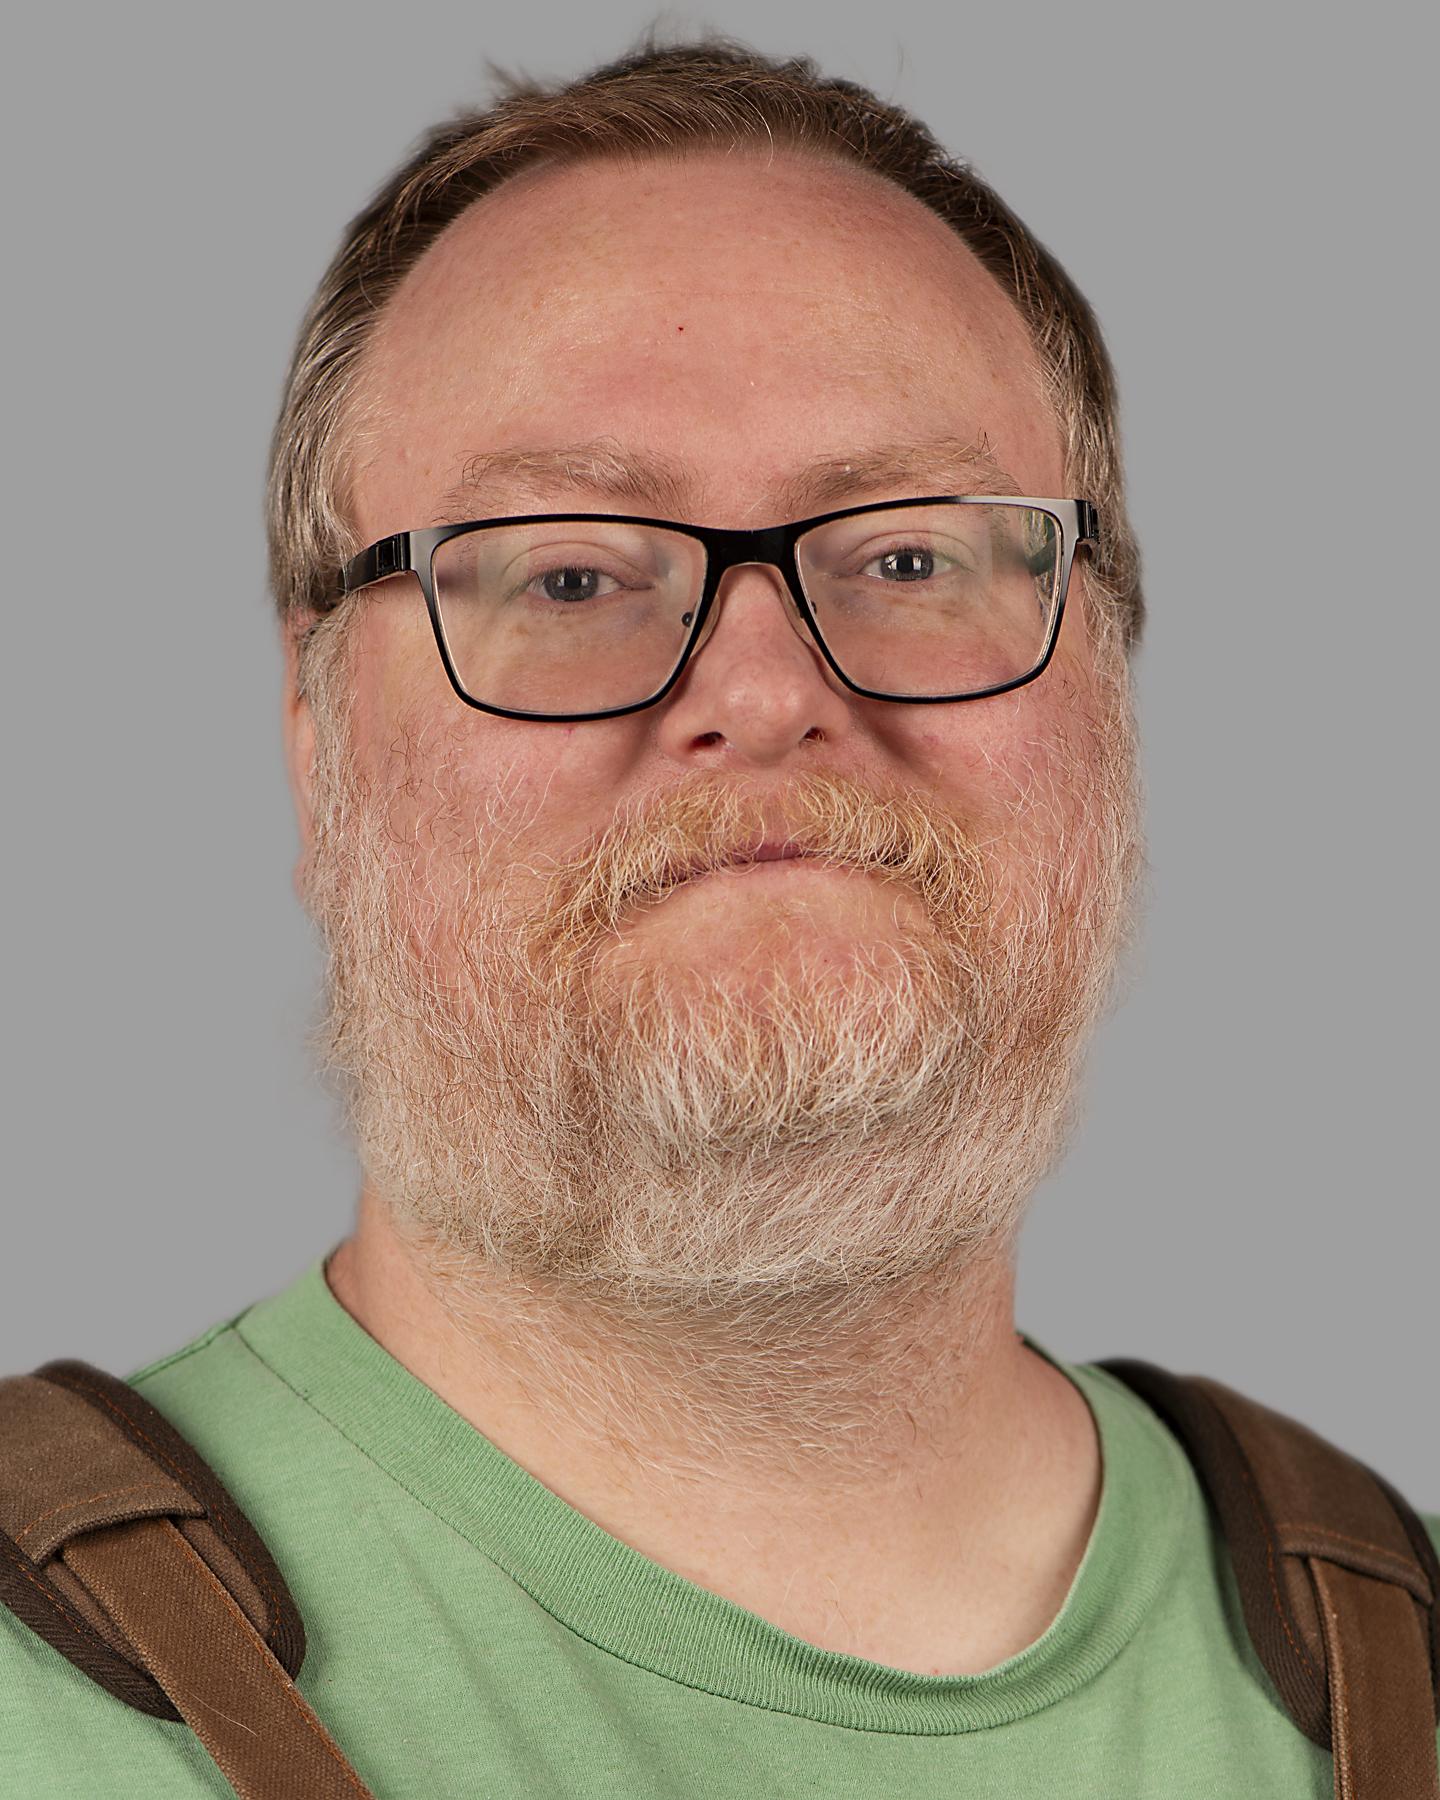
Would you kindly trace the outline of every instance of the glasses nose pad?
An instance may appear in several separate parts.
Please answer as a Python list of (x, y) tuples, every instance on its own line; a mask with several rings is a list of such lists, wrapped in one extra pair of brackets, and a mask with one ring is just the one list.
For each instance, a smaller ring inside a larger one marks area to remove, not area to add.
[(798, 605), (789, 581), (776, 564), (758, 563), (734, 564), (723, 573), (703, 627), (691, 651), (692, 657), (702, 649), (713, 634), (722, 610), (726, 580), (737, 570), (747, 568), (764, 568), (773, 570), (777, 576), (785, 617), (798, 638), (809, 648), (817, 648), (813, 635)]

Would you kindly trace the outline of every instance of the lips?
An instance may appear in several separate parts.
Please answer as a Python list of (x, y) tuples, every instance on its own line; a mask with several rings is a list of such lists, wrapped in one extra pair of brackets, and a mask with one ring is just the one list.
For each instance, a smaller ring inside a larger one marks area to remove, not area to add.
[(711, 873), (743, 868), (756, 863), (765, 863), (802, 858), (811, 854), (792, 839), (763, 839), (746, 850), (740, 851), (720, 862), (694, 863), (685, 873), (684, 879), (689, 880)]

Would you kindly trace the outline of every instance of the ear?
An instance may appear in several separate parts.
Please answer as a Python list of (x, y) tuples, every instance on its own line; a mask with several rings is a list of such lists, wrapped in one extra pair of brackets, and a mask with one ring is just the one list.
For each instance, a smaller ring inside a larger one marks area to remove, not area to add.
[(299, 646), (304, 634), (302, 622), (287, 620), (283, 628), (285, 661), (282, 706), (282, 728), (285, 757), (300, 837), (301, 847), (294, 878), (298, 893), (303, 868), (311, 852), (313, 840), (313, 819), (312, 796), (315, 744), (313, 719), (308, 699), (300, 691), (298, 675)]

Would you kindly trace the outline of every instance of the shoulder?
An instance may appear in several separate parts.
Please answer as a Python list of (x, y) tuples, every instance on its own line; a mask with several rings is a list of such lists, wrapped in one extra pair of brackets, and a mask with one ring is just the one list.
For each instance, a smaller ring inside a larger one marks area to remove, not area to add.
[(116, 1700), (4, 1607), (0, 1605), (0, 1794), (34, 1800), (115, 1793), (117, 1776), (125, 1782), (125, 1792), (146, 1794), (148, 1800), (193, 1800), (197, 1796), (231, 1793), (192, 1734)]
[[(231, 1791), (192, 1734), (115, 1699), (4, 1605), (0, 1606), (0, 1793), (41, 1800), (56, 1796), (114, 1793), (119, 1771), (128, 1792), (145, 1793), (148, 1800), (184, 1800)], [(175, 1424), (185, 1437), (192, 1437), (191, 1415), (228, 1389), (233, 1402), (235, 1352), (244, 1350), (231, 1319), (217, 1323), (177, 1349), (122, 1379), (168, 1419), (176, 1409), (187, 1415)], [(18, 1521), (13, 1508), (4, 1517), (9, 1559), (24, 1580), (42, 1580), (14, 1546)], [(6, 1446), (3, 1413), (0, 1409), (0, 1513), (3, 1509)], [(232, 1434), (243, 1427), (232, 1415)]]

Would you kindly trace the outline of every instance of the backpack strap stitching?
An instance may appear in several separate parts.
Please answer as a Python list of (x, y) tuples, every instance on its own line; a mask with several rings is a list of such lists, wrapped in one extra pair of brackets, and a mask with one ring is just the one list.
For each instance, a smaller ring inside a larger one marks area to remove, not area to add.
[(1418, 1563), (1404, 1557), (1391, 1548), (1360, 1538), (1336, 1531), (1328, 1527), (1307, 1523), (1286, 1521), (1276, 1523), (1277, 1532), (1290, 1532), (1321, 1536), (1376, 1552), (1417, 1573), (1421, 1573)]
[[(156, 1461), (172, 1472), (178, 1482), (189, 1491), (194, 1491), (184, 1470), (160, 1447), (143, 1427), (119, 1408), (101, 1388), (80, 1376), (67, 1372), (59, 1385), (94, 1398), (89, 1403), (105, 1407), (127, 1433), (143, 1441)], [(265, 1597), (272, 1619), (278, 1626), (287, 1620), (286, 1610), (262, 1570), (253, 1569), (249, 1572)], [(250, 1560), (231, 1534), (226, 1520), (213, 1509), (207, 1509), (207, 1520), (230, 1549), (248, 1569)], [(55, 1378), (43, 1371), (36, 1371), (47, 1379)]]
[(1425, 1606), (1425, 1633), (1432, 1671), (1432, 1693), (1437, 1724), (1440, 1724), (1440, 1557), (1424, 1524), (1406, 1499), (1383, 1475), (1366, 1465), (1367, 1471), (1394, 1507), (1420, 1567), (1430, 1587), (1430, 1597)]
[(6, 1534), (0, 1534), (0, 1552), (17, 1567), (21, 1575), (39, 1590), (46, 1602), (80, 1633), (97, 1645), (114, 1654), (110, 1647), (42, 1575), (38, 1575), (28, 1558), (17, 1552)]
[[(1275, 1526), (1277, 1533), (1283, 1538), (1282, 1549), (1288, 1555), (1303, 1558), (1319, 1555), (1339, 1566), (1372, 1576), (1378, 1575), (1410, 1593), (1422, 1606), (1429, 1608), (1435, 1601), (1435, 1589), (1423, 1567), (1413, 1558), (1391, 1548), (1313, 1524), (1292, 1522)], [(1355, 1551), (1369, 1552), (1367, 1556), (1356, 1556)]]
[[(0, 1607), (7, 1607), (49, 1644), (110, 1693), (148, 1715), (178, 1723), (183, 1717), (147, 1671), (119, 1654), (43, 1575), (5, 1533), (0, 1532), (0, 1549), (6, 1563), (13, 1564), (27, 1589), (33, 1589), (51, 1622), (48, 1631), (21, 1610), (15, 1588), (5, 1591), (12, 1578), (6, 1574), (0, 1583)], [(82, 1664), (72, 1647), (83, 1645), (89, 1660)], [(106, 1678), (96, 1671), (105, 1669)]]
[[(1241, 1458), (1240, 1472), (1251, 1501), (1265, 1544), (1266, 1560), (1272, 1602), (1287, 1639), (1303, 1667), (1318, 1680), (1323, 1681), (1323, 1672), (1317, 1669), (1303, 1646), (1292, 1631), (1290, 1618), (1279, 1583), (1275, 1560), (1275, 1540), (1259, 1497), (1259, 1492), (1247, 1459)], [(1218, 1413), (1217, 1407), (1216, 1412), (1228, 1435), (1233, 1437), (1228, 1423)]]
[(1328, 1601), (1323, 1572), (1312, 1561), (1311, 1570), (1321, 1601), (1321, 1617), (1327, 1654), (1331, 1662), (1330, 1701), (1333, 1716), (1331, 1737), (1336, 1800), (1355, 1800), (1355, 1773), (1353, 1761), (1349, 1701), (1349, 1665), (1342, 1633), (1335, 1630), (1332, 1608)]
[(39, 1515), (27, 1525), (15, 1533), (13, 1542), (19, 1544), (42, 1523), (65, 1512), (86, 1506), (98, 1500), (154, 1490), (171, 1492), (171, 1483), (154, 1482), (133, 1484), (120, 1488), (102, 1491), (86, 1496), (78, 1496)]

